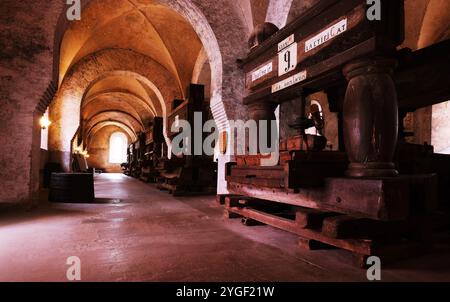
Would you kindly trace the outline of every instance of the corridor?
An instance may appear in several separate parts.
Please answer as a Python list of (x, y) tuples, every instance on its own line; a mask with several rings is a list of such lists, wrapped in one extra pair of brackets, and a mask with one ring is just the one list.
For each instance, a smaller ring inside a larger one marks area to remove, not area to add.
[[(120, 174), (104, 174), (96, 176), (96, 192), (97, 204), (48, 204), (34, 211), (13, 215), (3, 212), (0, 221), (0, 281), (67, 281), (66, 272), (69, 267), (66, 263), (68, 256), (78, 256), (81, 261), (81, 281), (366, 281), (366, 271), (353, 267), (350, 254), (338, 250), (316, 251), (303, 251), (296, 246), (297, 238), (293, 235), (265, 226), (245, 227), (238, 219), (230, 220), (223, 218), (223, 210), (212, 197), (172, 197), (150, 185)], [(430, 280), (439, 281), (450, 280), (450, 267), (445, 260), (450, 250), (448, 245), (438, 244), (434, 254), (382, 267), (382, 281), (419, 281)]]

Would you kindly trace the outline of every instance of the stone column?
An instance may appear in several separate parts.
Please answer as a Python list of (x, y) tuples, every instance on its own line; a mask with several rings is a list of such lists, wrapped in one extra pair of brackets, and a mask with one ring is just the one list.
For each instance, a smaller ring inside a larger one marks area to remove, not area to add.
[(393, 71), (396, 65), (396, 60), (385, 58), (374, 58), (372, 59), (363, 59), (347, 64), (343, 71), (348, 81), (348, 85), (345, 98), (343, 114), (344, 140), (350, 163), (346, 176), (355, 177), (386, 177), (399, 175), (393, 162), (398, 133), (398, 105), (396, 89), (392, 77)]

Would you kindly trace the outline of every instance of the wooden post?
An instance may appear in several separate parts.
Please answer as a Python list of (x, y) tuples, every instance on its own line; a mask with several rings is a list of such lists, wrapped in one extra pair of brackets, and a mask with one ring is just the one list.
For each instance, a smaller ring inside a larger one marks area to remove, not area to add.
[(372, 59), (363, 59), (347, 64), (343, 70), (348, 82), (343, 111), (344, 123), (344, 139), (347, 152), (351, 163), (347, 172), (349, 177), (382, 177), (398, 175), (393, 160), (398, 134), (398, 106), (396, 89), (391, 75), (396, 65), (396, 60), (385, 58), (374, 58)]

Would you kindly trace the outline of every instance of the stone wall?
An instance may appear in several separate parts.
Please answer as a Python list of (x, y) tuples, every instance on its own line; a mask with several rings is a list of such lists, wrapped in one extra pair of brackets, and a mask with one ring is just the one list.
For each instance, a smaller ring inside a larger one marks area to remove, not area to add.
[(0, 203), (11, 202), (29, 202), (39, 186), (39, 167), (40, 139), (39, 116), (35, 111), (37, 105), (52, 79), (53, 71), (53, 47), (56, 24), (64, 3), (63, 1), (43, 0), (26, 1), (8, 0), (2, 0), (0, 12), (0, 67), (0, 167), (0, 178), (3, 188), (0, 192)]
[(116, 126), (107, 126), (100, 130), (94, 135), (89, 147), (88, 152), (90, 156), (87, 161), (89, 166), (103, 171), (109, 173), (118, 173), (123, 172), (119, 164), (111, 164), (109, 161), (109, 141), (112, 134), (116, 132), (121, 132), (127, 135), (128, 141), (131, 144), (131, 139), (127, 133), (120, 128)]

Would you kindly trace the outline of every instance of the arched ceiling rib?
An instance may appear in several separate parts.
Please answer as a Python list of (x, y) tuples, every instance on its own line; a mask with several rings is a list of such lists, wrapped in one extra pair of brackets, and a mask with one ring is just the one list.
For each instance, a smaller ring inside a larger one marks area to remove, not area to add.
[(132, 139), (134, 142), (137, 138), (137, 134), (128, 126), (122, 122), (120, 121), (102, 121), (104, 122), (100, 122), (91, 128), (88, 132), (86, 138), (87, 136), (87, 142), (88, 150), (91, 143), (91, 139), (96, 136), (95, 135), (97, 132), (106, 127), (111, 126), (116, 126), (120, 128), (128, 134)]
[(149, 106), (144, 100), (133, 94), (128, 92), (120, 91), (116, 91), (112, 90), (112, 91), (99, 92), (92, 96), (83, 103), (81, 109), (82, 117), (84, 118), (93, 112), (100, 110), (104, 108), (115, 108), (127, 110), (131, 113), (138, 115), (141, 119), (143, 121), (151, 119), (157, 115), (152, 107)]
[(121, 108), (105, 108), (101, 109), (99, 108), (95, 111), (93, 111), (86, 117), (85, 122), (88, 126), (90, 122), (90, 121), (99, 116), (104, 116), (102, 117), (106, 120), (111, 117), (115, 115), (123, 115), (123, 117), (137, 124), (141, 125), (142, 130), (144, 128), (144, 124), (140, 116), (136, 114), (131, 113)]
[(113, 74), (111, 75), (107, 75), (103, 77), (98, 79), (97, 81), (93, 82), (85, 96), (85, 98), (89, 98), (93, 94), (95, 94), (100, 91), (111, 90), (115, 89), (118, 90), (126, 90), (132, 92), (137, 95), (145, 99), (149, 97), (146, 91), (140, 82), (139, 82), (133, 77), (126, 76), (117, 74)]
[(164, 68), (159, 63), (148, 57), (130, 50), (120, 49), (106, 49), (90, 55), (73, 66), (67, 74), (60, 88), (61, 96), (62, 99), (72, 99), (80, 101), (88, 94), (90, 90), (99, 81), (111, 75), (120, 75), (138, 80), (152, 100), (157, 112), (165, 113), (165, 100), (169, 102), (174, 99), (182, 96), (178, 88), (173, 85), (174, 79), (172, 75)]
[(122, 128), (115, 125), (107, 125), (98, 130), (92, 137), (90, 140), (90, 144), (88, 148), (89, 154), (94, 154), (100, 150), (104, 150), (109, 151), (109, 144), (111, 136), (115, 133), (118, 132), (125, 134), (128, 144), (134, 141), (134, 139)]
[(117, 121), (121, 121), (132, 129), (133, 129), (135, 133), (141, 132), (145, 129), (142, 124), (139, 120), (135, 119), (131, 114), (122, 112), (117, 110), (113, 111), (107, 111), (101, 112), (97, 114), (88, 120), (85, 125), (85, 131), (91, 128), (95, 125), (100, 122), (111, 120)]
[(143, 131), (150, 120), (156, 116), (167, 116), (166, 106), (174, 99), (184, 98), (187, 87), (191, 81), (195, 63), (202, 46), (198, 37), (191, 25), (175, 11), (152, 0), (91, 0), (88, 5), (83, 7), (81, 20), (70, 24), (63, 37), (60, 48), (59, 101), (55, 106), (58, 112), (61, 105), (64, 111), (69, 108), (64, 102), (77, 102), (80, 106), (80, 115), (83, 134), (89, 132), (100, 123), (119, 118), (117, 112), (122, 112), (123, 123), (135, 132)]
[(81, 105), (82, 109), (92, 100), (100, 96), (110, 96), (116, 98), (122, 98), (127, 102), (133, 100), (135, 104), (129, 103), (139, 108), (143, 108), (154, 117), (155, 116), (160, 116), (164, 113), (161, 106), (162, 98), (155, 94), (160, 92), (152, 90), (157, 86), (148, 85), (150, 84), (147, 78), (145, 82), (141, 81), (142, 77), (136, 73), (124, 72), (118, 71), (120, 72), (108, 72), (92, 82), (87, 89), (84, 95)]

